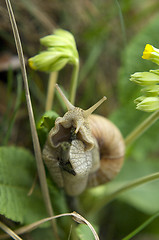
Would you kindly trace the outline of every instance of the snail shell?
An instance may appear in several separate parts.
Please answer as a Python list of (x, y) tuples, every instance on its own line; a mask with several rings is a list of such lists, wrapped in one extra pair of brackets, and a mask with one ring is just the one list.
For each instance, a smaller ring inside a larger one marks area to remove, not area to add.
[(107, 182), (113, 179), (119, 172), (123, 164), (125, 151), (125, 146), (123, 138), (119, 130), (112, 122), (107, 119), (103, 117), (98, 115), (93, 114), (88, 117), (88, 118), (91, 130), (93, 136), (97, 141), (99, 149), (100, 155), (100, 166), (97, 171), (94, 172), (89, 175), (88, 182), (88, 187), (91, 187), (99, 185)]
[(76, 196), (83, 192), (85, 188), (99, 185), (109, 181), (115, 177), (120, 170), (123, 163), (125, 148), (124, 142), (121, 133), (115, 125), (103, 117), (91, 113), (106, 99), (105, 97), (98, 102), (88, 110), (84, 110), (73, 106), (67, 99), (62, 92), (60, 88), (56, 86), (64, 101), (68, 109), (64, 116), (56, 119), (54, 126), (49, 133), (48, 138), (43, 150), (43, 158), (54, 181), (58, 186), (64, 188), (67, 194), (71, 196)]

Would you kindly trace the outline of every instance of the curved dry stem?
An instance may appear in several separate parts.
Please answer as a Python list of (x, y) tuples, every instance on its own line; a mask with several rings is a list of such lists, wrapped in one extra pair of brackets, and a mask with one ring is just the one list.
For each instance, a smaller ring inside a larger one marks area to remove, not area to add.
[(8, 234), (4, 235), (8, 237), (8, 235), (14, 239), (17, 240), (22, 240), (22, 238), (20, 238), (17, 234), (4, 224), (1, 222), (0, 223), (0, 227), (3, 231), (7, 233)]
[[(49, 215), (50, 216), (54, 216), (50, 198), (47, 184), (46, 180), (46, 176), (42, 158), (42, 156), (39, 141), (37, 133), (36, 128), (33, 111), (32, 106), (29, 89), (27, 76), (24, 57), (20, 39), (19, 34), (14, 16), (14, 14), (11, 5), (10, 0), (5, 0), (6, 2), (7, 7), (11, 23), (15, 41), (19, 59), (20, 60), (21, 68), (24, 84), (25, 93), (28, 111), (29, 118), (33, 143), (38, 172), (40, 182), (43, 196), (46, 208)], [(52, 221), (53, 230), (57, 240), (58, 239), (59, 239), (57, 231), (57, 227), (55, 221)]]
[[(25, 233), (30, 232), (38, 227), (42, 224), (53, 219), (54, 219), (66, 216), (72, 216), (73, 220), (78, 223), (85, 224), (89, 227), (94, 236), (94, 238), (95, 240), (99, 240), (99, 238), (95, 230), (91, 224), (83, 217), (79, 214), (75, 212), (71, 212), (73, 213), (66, 213), (62, 214), (47, 218), (43, 219), (28, 225), (20, 228), (16, 230), (15, 229), (15, 233), (19, 234), (20, 235)], [(2, 235), (0, 235), (0, 239), (5, 239), (9, 236), (5, 234)]]

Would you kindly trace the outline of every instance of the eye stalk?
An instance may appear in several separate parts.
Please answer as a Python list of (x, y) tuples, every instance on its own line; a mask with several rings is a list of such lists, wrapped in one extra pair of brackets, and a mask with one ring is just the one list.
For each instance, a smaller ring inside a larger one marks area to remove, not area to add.
[(68, 110), (70, 110), (76, 107), (71, 104), (71, 103), (66, 97), (58, 85), (57, 83), (56, 86), (55, 86), (60, 95), (63, 100), (63, 101), (65, 104)]
[[(107, 98), (105, 96), (101, 99), (91, 107), (89, 109), (85, 110), (83, 110), (84, 112), (84, 117), (86, 118), (94, 112)], [(71, 103), (66, 97), (58, 85), (59, 84), (56, 84), (56, 88), (64, 102), (68, 110), (71, 110), (75, 108), (75, 106), (71, 104)]]

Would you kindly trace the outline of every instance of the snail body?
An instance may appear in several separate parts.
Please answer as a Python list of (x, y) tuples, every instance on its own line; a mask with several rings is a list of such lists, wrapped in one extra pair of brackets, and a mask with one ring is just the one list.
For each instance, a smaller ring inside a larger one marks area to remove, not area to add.
[(63, 117), (58, 117), (55, 122), (55, 125), (49, 133), (48, 138), (43, 150), (43, 158), (54, 182), (60, 187), (64, 188), (67, 194), (71, 196), (75, 196), (80, 194), (88, 187), (97, 186), (113, 179), (121, 169), (123, 163), (125, 147), (121, 133), (115, 125), (105, 118), (91, 113), (107, 98), (104, 97), (92, 107), (86, 110), (73, 106), (64, 95), (58, 85), (57, 88), (63, 99), (68, 109), (68, 110)]

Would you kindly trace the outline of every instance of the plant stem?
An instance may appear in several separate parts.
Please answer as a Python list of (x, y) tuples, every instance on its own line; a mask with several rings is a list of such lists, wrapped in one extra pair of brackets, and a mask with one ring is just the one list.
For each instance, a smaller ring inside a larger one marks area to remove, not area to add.
[(154, 123), (156, 122), (154, 121), (157, 121), (159, 117), (159, 111), (157, 111), (153, 113), (138, 126), (125, 138), (125, 143), (126, 145), (130, 144), (134, 141), (141, 135)]
[(137, 228), (132, 232), (121, 240), (128, 240), (133, 238), (131, 237), (133, 237), (141, 231), (147, 226), (156, 218), (159, 216), (159, 212), (157, 212), (157, 213), (153, 215), (149, 218)]
[[(110, 202), (120, 195), (120, 194), (132, 189), (146, 183), (154, 180), (159, 179), (159, 172), (156, 173), (152, 174), (151, 174), (145, 177), (143, 177), (139, 179), (132, 181), (131, 182), (126, 184), (126, 185), (111, 193), (109, 195), (103, 196), (103, 193), (102, 196), (101, 194), (102, 198), (101, 200), (99, 195), (97, 196), (98, 200), (97, 202), (95, 199), (93, 201), (97, 203), (93, 206), (93, 212), (98, 212), (102, 207)], [(92, 212), (92, 209), (91, 210)]]
[[(27, 106), (31, 130), (35, 155), (40, 183), (43, 196), (46, 208), (49, 215), (49, 216), (53, 216), (54, 215), (52, 207), (50, 198), (47, 184), (46, 179), (45, 169), (43, 163), (40, 145), (37, 133), (36, 128), (34, 117), (31, 100), (30, 95), (26, 70), (25, 66), (25, 62), (19, 34), (13, 11), (9, 0), (6, 0), (6, 3), (11, 23), (13, 31), (15, 41), (18, 54), (21, 66), (22, 76), (23, 76), (25, 93)], [(55, 220), (52, 220), (52, 225), (55, 236), (57, 240), (59, 239)]]
[(78, 79), (79, 69), (79, 61), (77, 60), (75, 65), (74, 66), (72, 74), (71, 84), (70, 97), (70, 102), (74, 105), (76, 93)]
[(58, 76), (58, 72), (51, 72), (49, 78), (48, 88), (47, 93), (46, 103), (45, 110), (48, 111), (52, 109), (54, 95), (55, 85), (57, 81)]

